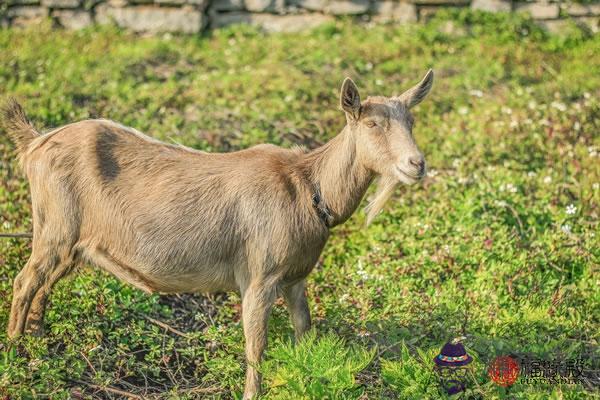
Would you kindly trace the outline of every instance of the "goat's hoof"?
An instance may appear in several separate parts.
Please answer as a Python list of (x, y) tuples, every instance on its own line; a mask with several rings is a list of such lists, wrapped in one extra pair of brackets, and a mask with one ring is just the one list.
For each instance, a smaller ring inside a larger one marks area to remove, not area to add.
[(31, 327), (27, 327), (25, 331), (26, 334), (36, 337), (40, 337), (44, 336), (45, 332), (43, 326), (33, 326)]
[(245, 390), (244, 393), (243, 400), (245, 400), (258, 399), (259, 397), (260, 392), (255, 390)]
[(7, 337), (12, 340), (16, 339), (17, 338), (22, 334), (13, 330), (8, 330), (7, 333)]

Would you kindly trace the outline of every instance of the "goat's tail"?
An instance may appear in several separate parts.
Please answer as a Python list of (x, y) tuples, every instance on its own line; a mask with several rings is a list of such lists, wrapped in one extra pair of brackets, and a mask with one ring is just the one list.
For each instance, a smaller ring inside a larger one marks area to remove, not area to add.
[(24, 110), (20, 104), (13, 98), (9, 98), (2, 106), (0, 109), (0, 125), (16, 145), (20, 154), (24, 153), (34, 139), (40, 135), (33, 125), (28, 119)]

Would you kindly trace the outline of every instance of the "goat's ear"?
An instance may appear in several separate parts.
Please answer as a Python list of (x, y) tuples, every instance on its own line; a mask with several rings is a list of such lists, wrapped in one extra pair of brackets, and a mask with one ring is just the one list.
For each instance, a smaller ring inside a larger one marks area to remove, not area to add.
[(350, 116), (355, 120), (359, 118), (361, 104), (358, 89), (353, 81), (348, 77), (344, 81), (341, 88), (340, 99), (340, 105), (342, 109)]
[(415, 106), (421, 102), (426, 96), (429, 92), (432, 86), (434, 73), (432, 69), (429, 70), (423, 79), (416, 85), (402, 94), (397, 99), (405, 104), (407, 108), (411, 108)]

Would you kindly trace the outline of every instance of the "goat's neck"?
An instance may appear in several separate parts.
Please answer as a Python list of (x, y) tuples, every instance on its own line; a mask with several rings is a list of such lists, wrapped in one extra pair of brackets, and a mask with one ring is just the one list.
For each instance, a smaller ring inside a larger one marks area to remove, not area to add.
[(357, 157), (356, 141), (353, 133), (346, 127), (341, 133), (324, 145), (306, 154), (304, 160), (304, 165), (307, 170), (309, 179), (320, 189), (322, 200), (328, 208), (333, 217), (332, 225), (336, 225), (344, 222), (350, 217), (359, 205), (373, 177), (373, 173), (364, 166)]

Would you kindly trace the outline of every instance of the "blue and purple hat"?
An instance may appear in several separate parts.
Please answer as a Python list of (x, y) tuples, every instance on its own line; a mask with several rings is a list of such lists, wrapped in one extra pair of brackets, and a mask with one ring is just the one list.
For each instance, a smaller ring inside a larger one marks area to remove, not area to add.
[(455, 367), (467, 365), (472, 362), (472, 357), (468, 355), (462, 343), (456, 339), (452, 341), (445, 344), (442, 348), (439, 355), (434, 358), (434, 362), (439, 366), (450, 367)]

